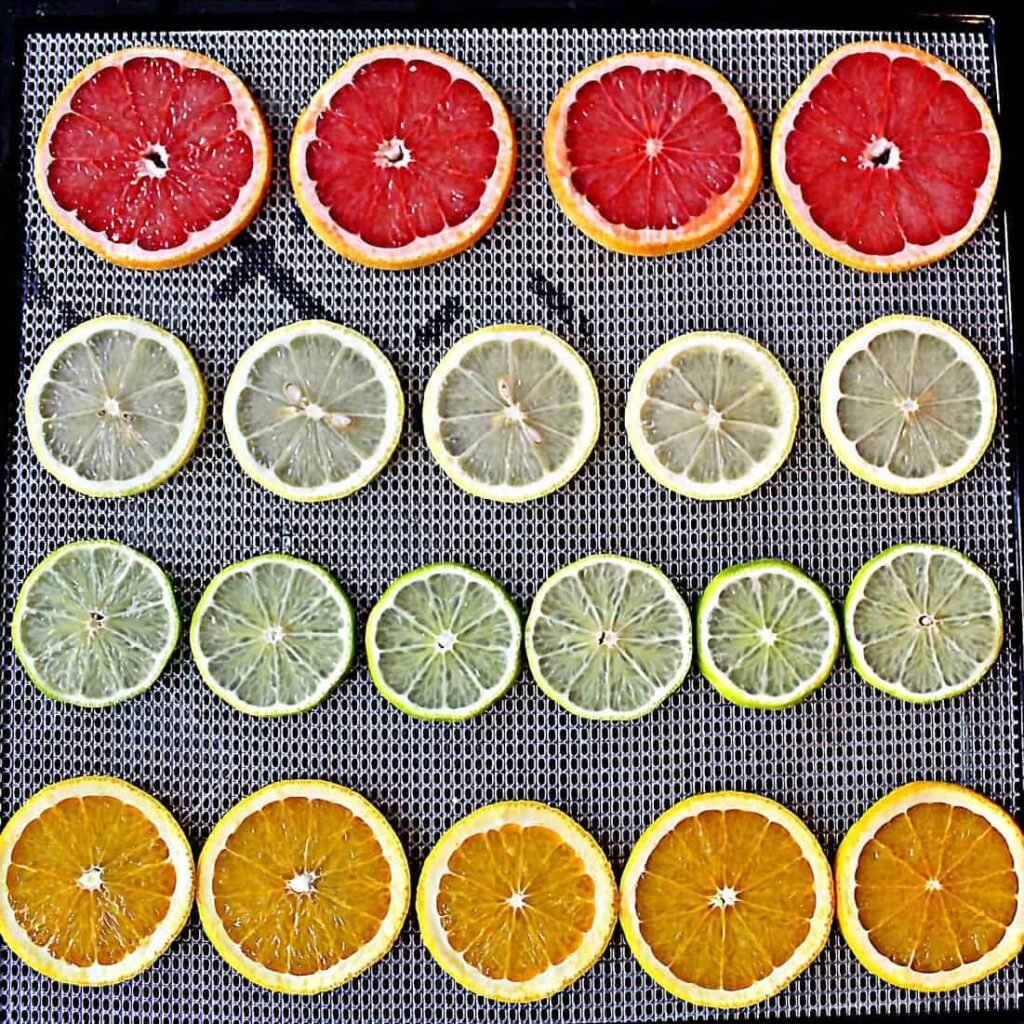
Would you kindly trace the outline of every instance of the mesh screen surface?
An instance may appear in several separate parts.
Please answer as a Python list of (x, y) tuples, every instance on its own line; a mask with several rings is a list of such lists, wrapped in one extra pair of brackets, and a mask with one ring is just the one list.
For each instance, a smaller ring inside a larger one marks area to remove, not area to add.
[[(972, 338), (993, 368), (1005, 407), (1011, 375), (1002, 224), (992, 215), (969, 246), (934, 267), (888, 277), (865, 275), (825, 259), (796, 236), (767, 180), (749, 213), (727, 235), (697, 251), (651, 261), (614, 255), (591, 243), (560, 214), (544, 180), (541, 142), (544, 115), (561, 82), (595, 59), (625, 50), (662, 49), (692, 54), (721, 70), (748, 100), (766, 145), (774, 116), (805, 74), (847, 35), (831, 33), (719, 31), (374, 31), (33, 35), (27, 39), (24, 91), (22, 206), (26, 227), (19, 391), (46, 344), (80, 319), (115, 311), (141, 315), (180, 335), (196, 354), (210, 390), (211, 415), (196, 455), (180, 475), (147, 496), (101, 503), (78, 496), (49, 478), (33, 459), (17, 408), (7, 451), (4, 622), (25, 574), (53, 547), (78, 538), (112, 537), (149, 553), (170, 573), (185, 616), (217, 569), (257, 553), (284, 550), (325, 565), (340, 578), (362, 617), (397, 574), (434, 560), (456, 559), (484, 569), (508, 585), (523, 611), (546, 575), (573, 559), (602, 550), (638, 557), (665, 569), (692, 606), (712, 574), (731, 564), (767, 555), (792, 560), (825, 585), (838, 603), (862, 562), (893, 542), (916, 539), (956, 545), (993, 574), (1008, 610), (1008, 642), (994, 671), (967, 696), (926, 709), (894, 702), (858, 680), (844, 657), (823, 690), (792, 710), (767, 714), (728, 705), (695, 672), (665, 705), (638, 723), (606, 724), (576, 720), (544, 697), (526, 674), (490, 712), (462, 726), (413, 722), (384, 702), (368, 680), (364, 660), (323, 706), (294, 718), (256, 721), (231, 710), (203, 685), (183, 644), (153, 689), (121, 706), (90, 712), (53, 703), (34, 689), (16, 662), (4, 625), (2, 676), (2, 817), (47, 783), (83, 773), (114, 773), (144, 787), (171, 808), (198, 848), (215, 821), (234, 802), (264, 784), (291, 777), (323, 777), (351, 785), (377, 804), (397, 828), (416, 872), (429, 848), (452, 822), (487, 801), (534, 798), (566, 810), (597, 836), (618, 872), (639, 832), (670, 804), (697, 791), (736, 787), (770, 795), (803, 816), (831, 854), (842, 834), (871, 802), (909, 779), (940, 778), (967, 784), (1019, 812), (1019, 624), (1010, 439), (1003, 419), (983, 462), (964, 481), (928, 497), (896, 497), (855, 480), (828, 450), (815, 409), (824, 358), (845, 334), (876, 316), (898, 311), (936, 316)], [(67, 78), (100, 54), (141, 42), (183, 45), (222, 60), (252, 86), (273, 130), (275, 163), (270, 197), (245, 237), (194, 266), (153, 275), (110, 267), (53, 227), (33, 193), (28, 157), (48, 107)], [(522, 148), (512, 197), (491, 233), (462, 256), (423, 270), (389, 275), (346, 263), (317, 240), (296, 209), (287, 178), (287, 146), (296, 116), (323, 80), (353, 52), (398, 39), (425, 43), (470, 63), (495, 85), (514, 115)], [(664, 1021), (708, 1015), (665, 994), (640, 971), (619, 933), (593, 972), (553, 1000), (520, 1009), (488, 1004), (457, 987), (431, 961), (411, 920), (390, 956), (342, 990), (311, 999), (281, 998), (253, 987), (220, 962), (194, 917), (180, 940), (145, 975), (106, 992), (60, 988), (0, 950), (9, 1021), (320, 1021)], [(277, 499), (242, 475), (228, 448), (218, 413), (228, 375), (241, 351), (273, 326), (324, 315), (372, 336), (393, 360), (409, 399), (406, 433), (393, 461), (375, 483), (342, 502), (303, 507)], [(603, 400), (602, 440), (581, 474), (559, 493), (519, 508), (486, 503), (459, 492), (431, 460), (418, 424), (425, 379), (448, 347), (474, 327), (509, 321), (538, 322), (574, 344), (595, 372)], [(758, 338), (778, 356), (799, 389), (803, 418), (793, 453), (774, 480), (750, 497), (721, 504), (691, 502), (655, 485), (631, 455), (622, 422), (627, 388), (642, 356), (677, 333), (716, 327)], [(783, 994), (747, 1015), (1019, 1006), (1024, 985), (1022, 963), (960, 994), (926, 998), (875, 982), (834, 934), (821, 958)], [(948, 60), (993, 99), (993, 53), (981, 32), (900, 35)]]

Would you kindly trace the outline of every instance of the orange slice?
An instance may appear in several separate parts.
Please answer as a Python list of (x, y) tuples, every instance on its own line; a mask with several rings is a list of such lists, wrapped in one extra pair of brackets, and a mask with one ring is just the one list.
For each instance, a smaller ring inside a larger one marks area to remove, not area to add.
[(397, 836), (380, 812), (362, 796), (339, 785), (320, 781), (284, 781), (265, 787), (234, 806), (215, 826), (199, 858), (197, 898), (203, 929), (228, 964), (255, 984), (289, 994), (313, 994), (337, 987), (373, 965), (388, 952), (398, 936), (409, 907), (410, 882), (407, 861)]
[(836, 854), (836, 876), (839, 922), (845, 939), (868, 971), (897, 986), (924, 991), (946, 991), (976, 982), (1004, 966), (1024, 948), (1024, 836), (1014, 820), (998, 806), (969, 789), (942, 782), (916, 782), (897, 789), (872, 806), (849, 831)]
[(136, 269), (165, 269), (190, 263), (226, 244), (252, 220), (266, 193), (270, 175), (270, 138), (261, 111), (241, 80), (231, 71), (205, 55), (163, 47), (139, 47), (107, 55), (87, 66), (60, 93), (45, 119), (36, 150), (35, 179), (43, 206), (60, 227), (108, 261)]
[(84, 777), (62, 781), (37, 793), (15, 813), (0, 834), (0, 934), (15, 953), (32, 968), (57, 981), (83, 986), (109, 985), (133, 977), (149, 967), (180, 933), (192, 908), (194, 875), (192, 854), (186, 838), (168, 811), (148, 794), (117, 778)]
[(469, 247), (489, 229), (501, 209), (512, 182), (516, 147), (511, 120), (497, 92), (473, 70), (443, 54), (419, 46), (390, 45), (365, 51), (352, 57), (318, 91), (295, 125), (290, 157), (291, 179), (299, 205), (315, 233), (336, 252), (357, 262), (381, 269), (408, 269), (440, 261)]
[(773, 800), (745, 793), (719, 792), (692, 797), (669, 809), (643, 833), (628, 860), (622, 879), (622, 927), (629, 944), (644, 970), (669, 993), (697, 1004), (727, 1009), (752, 1005), (778, 993), (814, 961), (828, 939), (833, 915), (832, 873), (819, 844), (801, 820)]
[(550, 185), (562, 210), (585, 234), (605, 247), (622, 253), (650, 256), (677, 252), (701, 246), (731, 227), (751, 204), (761, 179), (760, 137), (749, 112), (733, 86), (715, 70), (689, 57), (668, 53), (645, 52), (616, 55), (582, 70), (561, 89), (549, 113), (544, 134), (544, 157)]
[(447, 831), (425, 860), (417, 892), (417, 913), (424, 942), (439, 965), (461, 985), (482, 996), (508, 1002), (538, 1001), (565, 988), (592, 967), (608, 946), (618, 913), (616, 887), (608, 860), (591, 835), (563, 813), (540, 803), (517, 801), (489, 805), (464, 818)]

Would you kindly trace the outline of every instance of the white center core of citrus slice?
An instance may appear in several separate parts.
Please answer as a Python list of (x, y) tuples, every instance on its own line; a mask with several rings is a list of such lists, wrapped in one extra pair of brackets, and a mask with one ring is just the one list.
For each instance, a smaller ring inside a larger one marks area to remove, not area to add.
[(914, 398), (906, 398), (898, 404), (899, 409), (905, 414), (909, 415), (915, 413), (919, 410), (919, 404)]
[(922, 613), (918, 619), (918, 624), (923, 628), (927, 628), (935, 624), (935, 618), (927, 613)]
[(732, 886), (725, 886), (718, 889), (708, 902), (711, 907), (722, 909), (735, 905), (738, 901), (738, 893)]
[(285, 637), (285, 630), (279, 623), (271, 626), (265, 631), (264, 636), (265, 642), (272, 645), (280, 643)]
[(925, 886), (925, 890), (931, 892), (942, 890), (942, 884), (940, 880), (935, 878), (926, 879)]
[(112, 397), (108, 397), (104, 402), (102, 410), (102, 414), (117, 417), (120, 413), (120, 409), (118, 401)]
[(451, 651), (455, 645), (458, 637), (449, 630), (446, 630), (438, 635), (436, 642), (437, 647), (440, 652), (445, 653)]
[(513, 909), (523, 909), (526, 905), (526, 898), (524, 893), (520, 891), (516, 891), (511, 894), (506, 901), (508, 906)]
[(898, 145), (882, 136), (881, 138), (874, 138), (864, 150), (860, 159), (860, 168), (865, 169), (880, 168), (888, 170), (897, 170), (900, 165), (900, 153)]
[(713, 407), (709, 407), (706, 414), (706, 420), (707, 426), (711, 429), (718, 429), (723, 419), (722, 413)]
[(86, 891), (94, 891), (100, 889), (103, 884), (102, 868), (98, 867), (91, 867), (82, 873), (77, 881), (79, 886)]
[(653, 159), (661, 152), (663, 145), (662, 140), (655, 138), (648, 138), (645, 143), (645, 152), (648, 159)]
[(611, 649), (616, 648), (620, 640), (620, 636), (615, 630), (601, 630), (598, 636), (598, 644), (606, 648)]
[(291, 891), (298, 894), (310, 894), (315, 892), (317, 877), (315, 873), (308, 871), (304, 871), (297, 874), (287, 882), (287, 888)]
[(776, 642), (778, 638), (776, 633), (770, 628), (765, 627), (758, 630), (758, 636), (762, 643), (772, 647)]
[(381, 142), (375, 154), (377, 166), (389, 168), (404, 168), (412, 162), (412, 156), (402, 139), (395, 138)]
[(165, 147), (159, 144), (151, 144), (144, 149), (138, 164), (138, 169), (140, 176), (161, 179), (168, 173), (168, 153)]

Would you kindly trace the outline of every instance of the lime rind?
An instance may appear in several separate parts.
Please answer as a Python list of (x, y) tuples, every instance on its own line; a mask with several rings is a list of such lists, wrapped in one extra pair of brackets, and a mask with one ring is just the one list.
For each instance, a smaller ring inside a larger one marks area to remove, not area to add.
[[(518, 676), (521, 666), (522, 630), (519, 612), (511, 597), (500, 583), (485, 573), (458, 563), (445, 562), (431, 564), (403, 574), (390, 585), (369, 613), (365, 631), (365, 640), (369, 673), (376, 688), (388, 702), (411, 717), (426, 721), (459, 722), (474, 718), (490, 707), (509, 690)], [(412, 702), (401, 692), (387, 682), (381, 663), (381, 650), (377, 639), (382, 617), (394, 606), (396, 597), (410, 584), (441, 574), (455, 575), (482, 587), (493, 595), (495, 608), (506, 614), (514, 642), (509, 645), (512, 656), (493, 686), (481, 689), (480, 697), (470, 704), (456, 708), (431, 708)]]
[[(44, 468), (60, 482), (78, 492), (94, 498), (126, 497), (152, 490), (177, 473), (191, 458), (205, 425), (207, 402), (206, 388), (200, 371), (192, 354), (178, 337), (150, 322), (129, 316), (110, 315), (94, 318), (79, 324), (53, 341), (44, 352), (32, 373), (26, 390), (24, 413), (30, 443), (36, 456)], [(51, 373), (56, 363), (72, 346), (83, 344), (91, 336), (103, 330), (119, 330), (134, 334), (137, 340), (151, 340), (161, 345), (174, 363), (179, 372), (186, 398), (186, 407), (182, 422), (191, 424), (191, 429), (183, 428), (177, 440), (166, 455), (145, 472), (123, 481), (108, 481), (104, 486), (54, 456), (46, 440), (46, 420), (40, 406), (42, 393), (51, 379)]]
[[(31, 682), (46, 696), (56, 701), (81, 707), (100, 708), (120, 703), (142, 693), (151, 687), (163, 672), (179, 641), (181, 628), (180, 617), (170, 578), (153, 560), (126, 545), (110, 540), (72, 542), (53, 551), (33, 569), (21, 587), (12, 618), (12, 642), (18, 658)], [(101, 549), (112, 550), (136, 563), (149, 572), (161, 595), (163, 605), (168, 612), (169, 627), (165, 641), (152, 655), (152, 668), (140, 677), (134, 685), (124, 688), (112, 696), (97, 699), (56, 689), (46, 678), (33, 656), (28, 653), (24, 634), (25, 622), (32, 590), (35, 584), (57, 566), (63, 557), (74, 552), (89, 549)]]
[[(1002, 648), (1004, 636), (1004, 618), (998, 590), (990, 576), (975, 563), (959, 552), (942, 545), (919, 543), (905, 543), (890, 547), (867, 562), (854, 576), (844, 603), (844, 628), (847, 650), (852, 664), (859, 676), (871, 685), (890, 696), (912, 703), (927, 704), (961, 695), (975, 686), (983, 679), (997, 659)], [(869, 665), (865, 657), (864, 646), (857, 637), (854, 622), (856, 609), (869, 580), (876, 570), (886, 565), (901, 555), (910, 553), (945, 556), (955, 561), (959, 567), (979, 581), (992, 597), (992, 611), (996, 626), (991, 652), (980, 661), (969, 677), (957, 684), (932, 693), (916, 692), (884, 678)]]
[[(703, 676), (723, 697), (740, 706), (764, 710), (779, 710), (792, 707), (820, 688), (833, 670), (840, 648), (840, 627), (831, 599), (824, 588), (790, 563), (772, 559), (763, 559), (727, 568), (713, 578), (699, 600), (696, 614), (698, 666)], [(827, 648), (823, 650), (820, 668), (785, 695), (755, 695), (737, 685), (716, 665), (709, 641), (709, 622), (723, 591), (732, 583), (748, 576), (774, 574), (785, 576), (819, 602), (823, 621), (828, 625), (830, 634)]]
[[(646, 716), (662, 704), (681, 686), (691, 666), (693, 649), (691, 617), (686, 603), (668, 577), (660, 570), (646, 562), (614, 554), (595, 554), (578, 560), (563, 567), (546, 580), (534, 598), (526, 624), (525, 643), (528, 663), (532, 676), (541, 690), (564, 709), (581, 718), (605, 721), (630, 721)], [(619, 710), (610, 708), (595, 710), (572, 701), (546, 678), (535, 644), (535, 636), (538, 624), (544, 616), (542, 609), (546, 597), (561, 583), (572, 578), (589, 567), (609, 564), (624, 572), (641, 571), (657, 584), (677, 615), (680, 628), (678, 639), (683, 649), (677, 665), (667, 682), (656, 688), (649, 699), (632, 708)]]
[[(330, 695), (350, 670), (355, 655), (355, 613), (350, 599), (336, 579), (325, 569), (306, 560), (283, 554), (264, 554), (232, 564), (219, 572), (206, 587), (194, 611), (190, 626), (189, 638), (191, 651), (201, 678), (211, 690), (236, 710), (257, 717), (275, 718), (300, 713), (316, 707)], [(255, 705), (241, 699), (235, 691), (221, 684), (212, 670), (208, 653), (203, 650), (200, 634), (203, 617), (213, 603), (221, 585), (238, 574), (248, 572), (255, 567), (270, 564), (284, 565), (296, 572), (304, 572), (314, 579), (335, 602), (342, 621), (340, 653), (333, 667), (303, 701), (292, 704), (277, 702), (271, 705)]]

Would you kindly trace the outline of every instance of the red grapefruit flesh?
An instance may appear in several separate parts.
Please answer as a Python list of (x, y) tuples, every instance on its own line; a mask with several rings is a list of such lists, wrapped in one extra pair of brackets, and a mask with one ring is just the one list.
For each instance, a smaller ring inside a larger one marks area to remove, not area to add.
[(490, 227), (502, 207), (513, 177), (515, 144), (510, 118), (496, 92), (476, 73), (448, 56), (415, 46), (387, 46), (357, 54), (323, 85), (298, 121), (291, 148), (291, 178), (300, 208), (320, 238), (343, 256), (380, 269), (405, 269), (432, 263), (468, 248)]
[(995, 192), (1000, 162), (1000, 143), (989, 107), (975, 88), (954, 69), (933, 56), (915, 48), (888, 42), (862, 42), (839, 48), (812, 72), (785, 106), (776, 123), (772, 143), (772, 169), (775, 186), (792, 221), (808, 241), (829, 256), (862, 270), (891, 271), (907, 269), (939, 260), (968, 240), (984, 219)]
[(612, 57), (587, 68), (563, 86), (548, 116), (544, 142), (545, 162), (552, 190), (566, 215), (591, 238), (612, 250), (637, 255), (659, 255), (694, 248), (721, 234), (741, 216), (754, 197), (761, 179), (760, 143), (752, 118), (734, 88), (713, 69), (688, 57), (664, 53), (632, 53)]
[(269, 180), (270, 150), (268, 133), (258, 106), (235, 74), (205, 56), (177, 49), (138, 48), (109, 55), (88, 66), (67, 85), (49, 111), (37, 145), (35, 175), (42, 203), (60, 227), (111, 262), (140, 269), (163, 269), (191, 262), (224, 245), (252, 219), (262, 200)]

